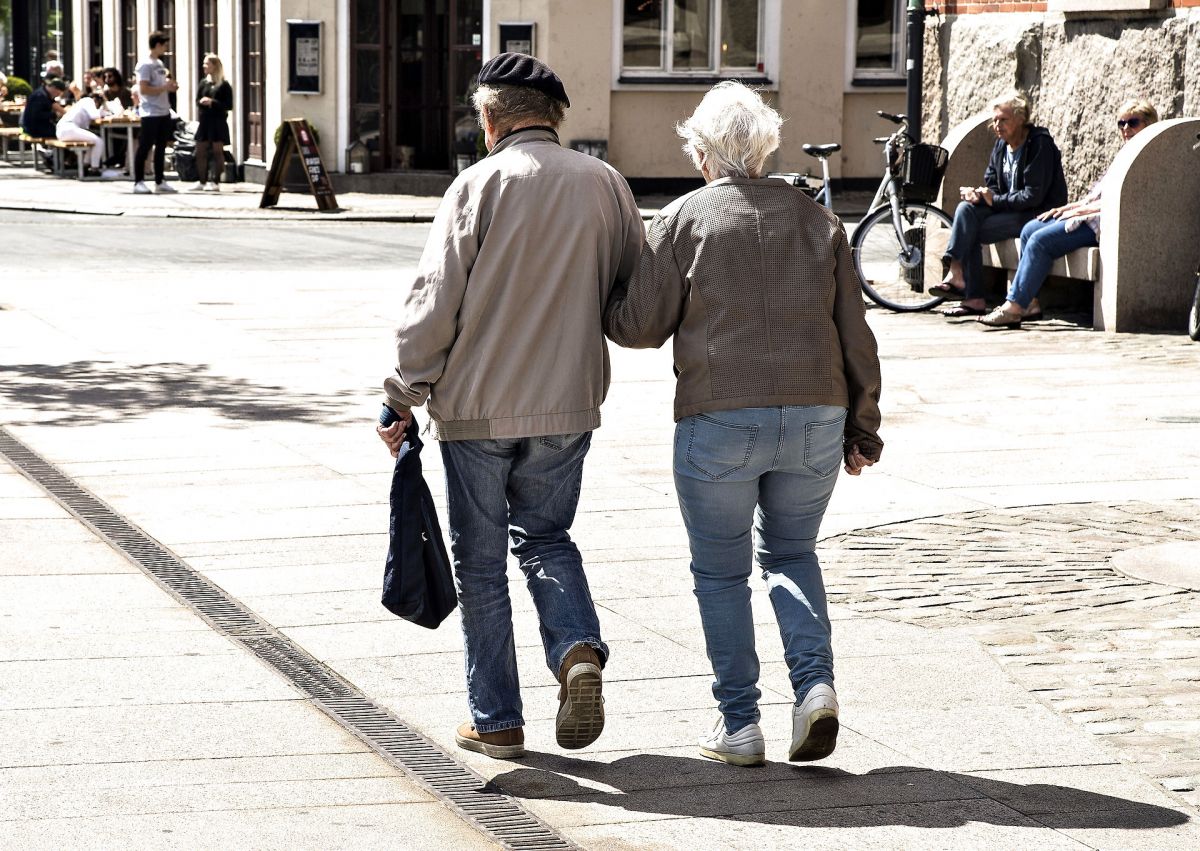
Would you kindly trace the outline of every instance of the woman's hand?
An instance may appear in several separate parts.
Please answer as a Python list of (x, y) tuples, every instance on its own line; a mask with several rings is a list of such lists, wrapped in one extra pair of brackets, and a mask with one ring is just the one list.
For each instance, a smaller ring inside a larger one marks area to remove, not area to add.
[(213, 102), (211, 97), (206, 96), (199, 99), (198, 103), (202, 106), (210, 106)]
[(853, 444), (845, 453), (845, 470), (849, 475), (858, 476), (865, 467), (873, 466), (876, 462), (868, 458), (862, 454), (857, 444)]

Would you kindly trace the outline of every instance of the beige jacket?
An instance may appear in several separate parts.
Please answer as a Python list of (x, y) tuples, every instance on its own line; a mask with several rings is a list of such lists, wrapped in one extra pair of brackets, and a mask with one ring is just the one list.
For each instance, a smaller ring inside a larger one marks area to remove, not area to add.
[(612, 168), (598, 159), (561, 147), (553, 130), (529, 127), (504, 138), (487, 157), (458, 176), (443, 199), (404, 302), (402, 319), (396, 332), (397, 367), (384, 384), (388, 404), (399, 411), (426, 403), (439, 440), (521, 437), (582, 432), (597, 428), (610, 379), (609, 358), (602, 328), (603, 310), (613, 284), (629, 279), (644, 240), (644, 225), (626, 181)]
[(875, 339), (866, 322), (863, 301), (847, 238), (838, 218), (793, 187), (776, 179), (722, 178), (671, 203), (652, 221), (636, 273), (626, 287), (616, 288), (606, 310), (605, 330), (613, 341), (626, 347), (658, 347), (673, 335), (676, 379), (675, 419), (710, 411), (789, 405), (836, 405), (848, 408), (844, 437), (847, 446), (857, 443), (863, 455), (874, 460), (881, 452), (879, 399), (881, 379)]

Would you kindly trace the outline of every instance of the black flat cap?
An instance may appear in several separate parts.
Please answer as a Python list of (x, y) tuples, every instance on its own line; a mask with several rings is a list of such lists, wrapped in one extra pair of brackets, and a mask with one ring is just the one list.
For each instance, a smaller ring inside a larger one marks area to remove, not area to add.
[(506, 85), (532, 88), (539, 91), (569, 107), (570, 102), (562, 82), (552, 69), (534, 57), (524, 54), (509, 52), (499, 54), (486, 62), (479, 71), (478, 80), (480, 84)]

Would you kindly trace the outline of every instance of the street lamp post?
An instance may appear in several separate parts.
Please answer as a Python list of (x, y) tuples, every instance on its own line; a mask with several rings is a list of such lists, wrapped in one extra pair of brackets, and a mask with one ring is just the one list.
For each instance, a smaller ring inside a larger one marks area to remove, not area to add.
[(923, 64), (924, 24), (926, 13), (923, 0), (908, 0), (907, 15), (907, 54), (906, 77), (907, 91), (906, 110), (909, 122), (909, 133), (915, 140), (920, 141), (921, 135)]

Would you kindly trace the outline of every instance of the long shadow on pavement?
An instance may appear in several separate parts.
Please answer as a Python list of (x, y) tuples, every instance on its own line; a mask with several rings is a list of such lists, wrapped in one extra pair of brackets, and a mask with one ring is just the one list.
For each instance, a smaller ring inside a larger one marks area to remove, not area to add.
[[(1189, 822), (1189, 815), (1172, 809), (1069, 787), (1042, 783), (1025, 785), (957, 773), (902, 766), (883, 767), (858, 775), (837, 768), (772, 762), (761, 768), (735, 768), (704, 759), (651, 754), (634, 755), (606, 763), (528, 751), (523, 766), (494, 777), (490, 783), (497, 791), (527, 799), (551, 799), (622, 808), (630, 812), (807, 827), (861, 827), (908, 826), (946, 829), (976, 822), (1008, 826), (1029, 825), (1031, 821), (1062, 830), (1093, 828), (1139, 830), (1173, 827)], [(581, 784), (576, 778), (608, 787), (600, 790)]]
[(64, 364), (24, 364), (0, 365), (0, 400), (6, 401), (10, 409), (24, 407), (59, 415), (48, 418), (43, 416), (26, 423), (10, 419), (8, 424), (63, 424), (82, 421), (113, 422), (141, 417), (158, 411), (203, 408), (229, 420), (258, 422), (277, 421), (308, 423), (331, 423), (348, 412), (344, 401), (366, 391), (347, 390), (321, 395), (301, 393), (296, 390), (212, 373), (206, 365), (168, 362), (144, 364), (128, 364), (103, 361), (77, 361)]

